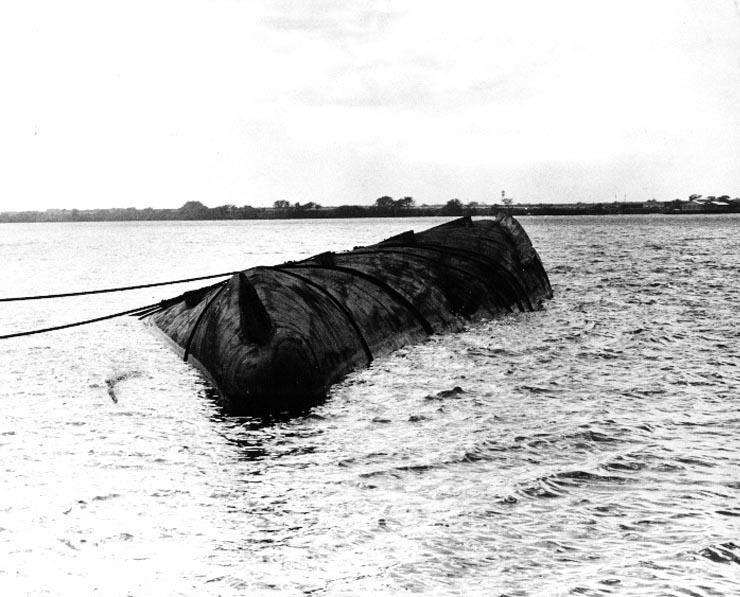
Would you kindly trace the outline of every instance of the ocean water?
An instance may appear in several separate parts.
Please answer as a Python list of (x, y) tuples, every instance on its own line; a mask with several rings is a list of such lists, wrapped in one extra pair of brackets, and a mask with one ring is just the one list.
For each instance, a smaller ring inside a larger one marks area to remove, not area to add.
[[(337, 595), (414, 593), (440, 595), (740, 595), (740, 216), (521, 218), (550, 275), (556, 297), (539, 313), (511, 315), (397, 351), (334, 387), (325, 402), (295, 416), (270, 421), (230, 417), (221, 411), (207, 383), (135, 318), (123, 318), (54, 333), (0, 341), (0, 595)], [(223, 272), (367, 244), (410, 228), (421, 230), (442, 219), (0, 225), (0, 296), (84, 290)], [(0, 304), (0, 334), (79, 320), (158, 301), (204, 283), (53, 301)]]

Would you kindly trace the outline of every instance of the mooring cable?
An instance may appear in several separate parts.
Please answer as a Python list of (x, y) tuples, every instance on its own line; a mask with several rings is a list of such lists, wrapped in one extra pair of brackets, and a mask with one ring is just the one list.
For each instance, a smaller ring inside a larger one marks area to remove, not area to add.
[(116, 292), (170, 285), (202, 280), (231, 276), (238, 272), (232, 272), (223, 273), (189, 278), (170, 281), (152, 283), (120, 287), (72, 292), (44, 295), (39, 295), (12, 297), (0, 298), (0, 302), (24, 301), (79, 296), (99, 294)]
[[(173, 298), (163, 300), (156, 303), (86, 320), (39, 329), (0, 335), (0, 340), (32, 335), (76, 327), (128, 315), (133, 316), (137, 316), (141, 319), (157, 313), (162, 310), (187, 298), (187, 293)], [(225, 280), (208, 287), (208, 290), (220, 287), (219, 292), (215, 295), (217, 296), (226, 285), (229, 280)]]
[(13, 338), (32, 335), (85, 325), (126, 315), (135, 315), (148, 310), (159, 305), (159, 303), (153, 304), (99, 317), (86, 320), (39, 329), (0, 335), (0, 340)]

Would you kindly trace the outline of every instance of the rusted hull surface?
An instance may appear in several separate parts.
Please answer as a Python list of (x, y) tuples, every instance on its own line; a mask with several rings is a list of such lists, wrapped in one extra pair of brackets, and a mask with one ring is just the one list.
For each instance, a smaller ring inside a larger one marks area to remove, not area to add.
[(227, 405), (244, 413), (298, 407), (324, 395), (330, 386), (352, 370), (405, 345), (420, 342), (430, 334), (459, 330), (468, 322), (509, 312), (535, 310), (552, 294), (550, 283), (538, 256), (519, 223), (502, 213), (493, 220), (471, 221), (467, 217), (418, 233), (405, 233), (382, 242), (343, 253), (319, 255), (303, 261), (248, 269), (221, 285), (167, 301), (165, 308), (148, 319), (205, 372), (219, 389)]

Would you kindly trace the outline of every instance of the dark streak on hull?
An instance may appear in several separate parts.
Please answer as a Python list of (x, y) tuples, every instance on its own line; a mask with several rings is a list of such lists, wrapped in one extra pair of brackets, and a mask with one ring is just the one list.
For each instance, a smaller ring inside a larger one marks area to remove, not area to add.
[(148, 319), (174, 343), (185, 357), (199, 367), (219, 389), (226, 406), (235, 412), (254, 413), (299, 408), (323, 397), (330, 386), (352, 370), (405, 345), (420, 342), (431, 334), (460, 330), (465, 323), (514, 311), (530, 311), (540, 308), (543, 299), (553, 296), (548, 277), (523, 228), (512, 218), (501, 213), (493, 220), (474, 221), (465, 217), (416, 234), (410, 231), (370, 246), (343, 253), (324, 253), (303, 261), (248, 269), (221, 285), (194, 291), (164, 302), (165, 307)]

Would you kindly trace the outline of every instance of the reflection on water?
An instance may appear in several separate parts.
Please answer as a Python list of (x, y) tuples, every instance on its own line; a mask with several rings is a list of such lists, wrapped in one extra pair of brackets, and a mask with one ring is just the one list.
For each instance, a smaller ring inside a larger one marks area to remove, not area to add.
[[(304, 412), (268, 420), (226, 416), (203, 380), (136, 320), (127, 319), (0, 343), (0, 440), (4, 485), (0, 498), (0, 588), (4, 594), (181, 594), (185, 595), (423, 593), (490, 595), (730, 595), (740, 591), (740, 412), (739, 217), (524, 218), (523, 223), (548, 268), (556, 295), (543, 312), (507, 317), (401, 350), (334, 387), (327, 401)], [(0, 227), (0, 283), (4, 295), (73, 290), (183, 277), (283, 261), (372, 242), (411, 227), (422, 230), (434, 221), (365, 221), (11, 225)], [(149, 303), (182, 290), (178, 287), (45, 303), (0, 304), (0, 333), (64, 322)]]

